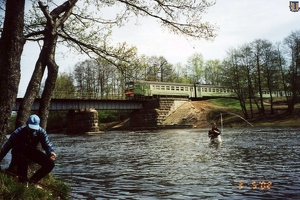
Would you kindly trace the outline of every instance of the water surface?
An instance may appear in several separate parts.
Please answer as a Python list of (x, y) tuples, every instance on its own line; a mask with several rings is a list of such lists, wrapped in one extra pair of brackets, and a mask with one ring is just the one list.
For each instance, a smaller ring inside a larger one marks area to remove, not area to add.
[(207, 130), (201, 129), (161, 130), (156, 131), (128, 132), (117, 131), (95, 136), (81, 136), (49, 135), (56, 148), (56, 151), (59, 157), (56, 162), (56, 166), (53, 173), (57, 178), (67, 181), (71, 186), (73, 199), (300, 199), (300, 164), (299, 160), (300, 148), (300, 133), (299, 128), (267, 128), (235, 129), (223, 129), (223, 144), (218, 147), (208, 145)]

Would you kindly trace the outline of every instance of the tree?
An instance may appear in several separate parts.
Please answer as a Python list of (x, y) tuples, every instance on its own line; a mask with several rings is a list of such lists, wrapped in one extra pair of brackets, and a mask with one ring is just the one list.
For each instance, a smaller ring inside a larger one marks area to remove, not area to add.
[(245, 67), (242, 66), (239, 59), (239, 50), (237, 49), (232, 49), (228, 51), (227, 56), (227, 57), (223, 62), (223, 67), (227, 74), (226, 78), (224, 80), (224, 85), (228, 87), (233, 89), (235, 92), (239, 101), (241, 108), (245, 118), (248, 119), (249, 117), (248, 110), (247, 112), (246, 100), (249, 94), (247, 93), (248, 84), (246, 80), (246, 74)]
[(12, 109), (16, 99), (18, 91), (18, 87), (20, 79), (20, 61), (23, 48), (25, 41), (23, 34), (24, 20), (24, 12), (25, 0), (11, 0), (6, 2), (5, 13), (5, 17), (3, 25), (3, 30), (1, 34), (0, 43), (0, 94), (0, 131), (1, 137), (0, 142), (5, 137), (9, 117), (10, 117)]
[(191, 83), (199, 82), (200, 80), (204, 78), (204, 62), (202, 54), (196, 53), (190, 57), (188, 58), (187, 65), (188, 75)]
[(288, 106), (287, 113), (292, 114), (294, 110), (294, 107), (297, 101), (297, 94), (300, 94), (300, 88), (299, 90), (300, 80), (300, 31), (294, 31), (296, 32), (292, 32), (289, 36), (284, 39), (284, 43), (288, 51), (289, 57), (289, 67), (288, 74), (289, 86), (291, 94), (289, 98), (288, 99)]
[(74, 81), (72, 75), (67, 73), (60, 73), (57, 78), (55, 85), (55, 89), (54, 89), (52, 98), (58, 98), (56, 99), (63, 98), (76, 98), (75, 94), (76, 90), (75, 91)]
[(40, 89), (42, 79), (46, 65), (48, 70), (48, 74), (45, 85), (42, 95), (41, 101), (38, 113), (41, 119), (41, 126), (46, 129), (49, 110), (52, 93), (55, 87), (55, 83), (58, 75), (58, 66), (55, 61), (55, 55), (56, 45), (58, 37), (58, 28), (63, 25), (70, 15), (73, 8), (78, 0), (71, 0), (66, 2), (49, 12), (46, 5), (39, 1), (38, 4), (46, 19), (46, 22), (39, 22), (39, 20), (35, 19), (45, 27), (43, 31), (37, 30), (27, 34), (25, 38), (29, 38), (33, 37), (33, 40), (42, 40), (38, 37), (43, 35), (42, 39), (44, 43), (38, 59), (36, 63), (35, 68), (24, 97), (22, 102), (21, 102), (16, 121), (16, 126), (19, 126), (25, 123), (27, 118), (30, 113), (32, 105)]
[(209, 60), (205, 62), (204, 77), (202, 78), (201, 79), (200, 83), (204, 83), (214, 85), (222, 85), (222, 68), (220, 60), (216, 59), (217, 60)]
[(173, 72), (172, 65), (168, 63), (168, 62), (165, 58), (161, 56), (160, 57), (154, 56), (150, 56), (152, 57), (148, 58), (148, 64), (147, 75), (146, 80), (151, 81), (170, 82), (172, 81)]
[[(54, 0), (50, 0), (47, 5), (38, 1), (40, 11), (43, 11), (41, 16), (36, 8), (28, 19), (34, 20), (26, 27), (27, 38), (35, 37), (35, 41), (44, 40), (43, 48), (47, 49), (47, 53), (41, 53), (38, 67), (38, 75), (33, 75), (24, 99), (25, 101), (17, 121), (20, 124), (25, 122), (25, 117), (30, 112), (25, 108), (30, 108), (41, 84), (40, 73), (47, 65), (48, 75), (42, 97), (41, 106), (39, 110), (39, 114), (41, 118), (41, 125), (45, 127), (52, 93), (54, 89), (58, 71), (58, 67), (55, 61), (55, 48), (58, 41), (76, 49), (80, 52), (95, 56), (100, 57), (115, 65), (117, 61), (122, 61), (127, 62), (128, 55), (128, 51), (121, 46), (114, 48), (109, 45), (107, 39), (113, 27), (123, 25), (133, 16), (151, 17), (158, 20), (165, 27), (176, 34), (180, 34), (187, 37), (208, 39), (215, 37), (215, 27), (206, 22), (202, 22), (201, 16), (213, 3), (205, 1), (197, 2), (192, 0), (184, 1), (182, 0), (173, 2), (163, 1), (137, 1), (133, 2), (128, 0), (108, 1), (80, 1), (80, 5), (76, 0), (70, 0), (58, 6)], [(120, 12), (115, 14), (115, 18), (104, 18), (97, 12), (107, 8), (117, 8)], [(88, 8), (93, 8), (91, 12), (87, 12)]]
[(256, 40), (250, 44), (253, 54), (256, 68), (257, 82), (258, 89), (260, 102), (260, 113), (263, 115), (265, 115), (265, 111), (263, 97), (263, 68), (262, 70), (264, 62), (263, 59), (263, 49), (266, 48), (267, 45), (269, 45), (267, 41), (261, 40)]

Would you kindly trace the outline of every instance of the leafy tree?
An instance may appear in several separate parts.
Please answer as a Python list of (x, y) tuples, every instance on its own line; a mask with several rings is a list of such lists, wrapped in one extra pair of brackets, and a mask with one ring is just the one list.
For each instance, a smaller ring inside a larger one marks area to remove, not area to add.
[(185, 67), (180, 63), (178, 63), (173, 66), (174, 76), (174, 82), (179, 83), (189, 83), (188, 77), (187, 75), (187, 71)]
[(74, 82), (73, 78), (71, 74), (64, 73), (60, 73), (57, 78), (55, 85), (55, 89), (54, 89), (52, 98), (76, 98), (75, 94), (76, 90), (75, 89)]
[(215, 60), (209, 60), (205, 62), (204, 77), (200, 79), (200, 83), (203, 83), (215, 85), (222, 85), (222, 68), (221, 61), (217, 59)]
[(202, 54), (196, 53), (189, 58), (188, 57), (187, 69), (189, 78), (191, 83), (199, 82), (200, 80), (204, 78), (204, 70), (205, 72), (204, 66), (204, 62)]
[(38, 2), (39, 8), (42, 12), (45, 18), (44, 22), (41, 18), (32, 18), (33, 20), (27, 28), (26, 31), (30, 28), (30, 32), (26, 36), (27, 39), (38, 40), (36, 41), (42, 40), (44, 44), (43, 45), (38, 59), (36, 63), (35, 68), (24, 97), (20, 105), (20, 109), (18, 112), (16, 123), (16, 126), (19, 126), (25, 123), (27, 118), (30, 113), (32, 105), (40, 89), (42, 79), (46, 66), (48, 70), (48, 75), (46, 79), (45, 86), (43, 91), (40, 105), (38, 113), (41, 119), (41, 126), (46, 129), (47, 121), (52, 93), (55, 87), (55, 83), (58, 75), (58, 69), (59, 67), (55, 61), (55, 54), (56, 46), (58, 38), (58, 33), (59, 27), (63, 26), (64, 22), (70, 17), (72, 10), (78, 0), (70, 0), (57, 7), (50, 12), (49, 13), (48, 6), (41, 2)]

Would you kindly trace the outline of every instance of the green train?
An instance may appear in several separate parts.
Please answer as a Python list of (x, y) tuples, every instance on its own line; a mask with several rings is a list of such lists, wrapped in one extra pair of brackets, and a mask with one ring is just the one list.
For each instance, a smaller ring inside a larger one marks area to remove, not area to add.
[(125, 93), (126, 99), (154, 98), (158, 97), (189, 98), (197, 98), (228, 97), (236, 97), (234, 90), (222, 87), (223, 86), (218, 86), (202, 84), (194, 84), (174, 83), (166, 82), (144, 81), (138, 81), (134, 82), (132, 81), (126, 83), (125, 88)]

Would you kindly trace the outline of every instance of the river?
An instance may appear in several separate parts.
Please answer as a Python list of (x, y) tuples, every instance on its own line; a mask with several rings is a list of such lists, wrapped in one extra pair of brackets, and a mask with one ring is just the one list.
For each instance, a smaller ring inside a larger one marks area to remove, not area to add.
[(58, 156), (55, 169), (53, 171), (54, 176), (69, 183), (72, 189), (72, 199), (240, 199), (300, 199), (300, 163), (299, 159), (300, 149), (300, 128), (276, 128), (268, 127), (266, 128), (229, 129), (224, 129), (222, 135), (223, 142), (219, 147), (208, 145), (207, 129), (185, 129), (129, 132), (125, 131), (115, 131), (93, 136), (71, 136), (51, 134), (50, 138), (56, 149)]

